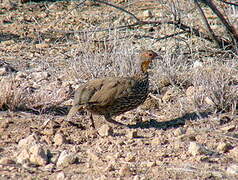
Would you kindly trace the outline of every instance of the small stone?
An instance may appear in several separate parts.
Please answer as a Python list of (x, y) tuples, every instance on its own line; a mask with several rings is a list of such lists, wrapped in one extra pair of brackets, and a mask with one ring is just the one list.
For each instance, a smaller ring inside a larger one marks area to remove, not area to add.
[(194, 156), (198, 155), (205, 154), (209, 153), (209, 151), (205, 149), (206, 148), (201, 145), (195, 142), (190, 142), (188, 150), (188, 152)]
[(30, 162), (34, 164), (42, 166), (42, 165), (46, 165), (48, 163), (48, 159), (46, 151), (45, 151), (41, 145), (37, 144), (35, 145), (34, 145), (29, 149), (30, 155)]
[(146, 161), (148, 162), (143, 162), (144, 165), (149, 168), (156, 166), (156, 162), (152, 161)]
[(62, 170), (62, 172), (59, 172), (57, 175), (56, 180), (65, 180), (65, 174)]
[(4, 157), (0, 159), (0, 164), (15, 164), (15, 161), (9, 158), (5, 157)]
[(200, 61), (195, 61), (193, 65), (193, 68), (199, 68), (203, 67), (203, 63)]
[(227, 168), (227, 173), (230, 174), (238, 175), (238, 164), (233, 164)]
[(48, 78), (49, 77), (49, 73), (45, 71), (41, 72), (33, 72), (32, 74), (32, 78), (38, 81), (44, 80)]
[(69, 166), (69, 165), (74, 163), (75, 162), (77, 158), (75, 154), (67, 151), (65, 150), (63, 151), (62, 151), (59, 157), (56, 165), (58, 166), (56, 167), (65, 167)]
[(181, 128), (176, 128), (178, 129), (174, 130), (174, 135), (177, 136), (183, 135), (185, 132), (185, 130), (184, 129), (180, 127)]
[(126, 164), (122, 166), (119, 171), (119, 175), (122, 176), (128, 176), (132, 175), (132, 172), (130, 168), (127, 164)]
[(136, 158), (136, 154), (132, 153), (128, 153), (125, 159), (127, 162), (135, 162)]
[(26, 148), (24, 149), (28, 149), (33, 145), (37, 144), (38, 140), (37, 136), (34, 134), (30, 135), (29, 136), (25, 138), (20, 140), (18, 143), (18, 145), (19, 149)]
[(205, 97), (204, 101), (209, 105), (215, 105), (215, 104), (211, 98), (209, 97)]
[(98, 132), (100, 136), (105, 137), (113, 134), (113, 130), (112, 127), (107, 124), (103, 124), (105, 125), (101, 126), (99, 130), (98, 131)]
[(138, 136), (138, 134), (136, 130), (130, 130), (127, 134), (126, 136), (129, 138), (137, 138)]
[(16, 161), (17, 163), (22, 164), (28, 164), (29, 162), (30, 155), (26, 149), (23, 149), (17, 156)]
[(146, 10), (142, 13), (142, 17), (145, 18), (149, 18), (153, 17), (153, 15), (151, 11), (150, 10)]
[(67, 142), (66, 141), (65, 135), (64, 137), (62, 134), (61, 134), (56, 134), (54, 137), (54, 144), (57, 145), (61, 145)]
[(38, 49), (42, 49), (51, 47), (50, 46), (50, 45), (46, 43), (39, 43), (41, 44), (37, 44), (34, 46)]
[(238, 146), (235, 147), (231, 150), (229, 151), (230, 155), (236, 159), (238, 159)]
[(222, 127), (221, 130), (226, 132), (230, 132), (234, 130), (235, 130), (236, 126), (234, 125), (230, 125), (228, 126)]
[(217, 147), (217, 151), (220, 152), (222, 152), (223, 153), (228, 151), (231, 147), (232, 146), (228, 143), (224, 142), (220, 142)]

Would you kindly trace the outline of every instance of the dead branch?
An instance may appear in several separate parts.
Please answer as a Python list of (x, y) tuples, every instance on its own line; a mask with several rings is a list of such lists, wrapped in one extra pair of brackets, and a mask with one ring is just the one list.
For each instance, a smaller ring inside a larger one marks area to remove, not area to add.
[(234, 49), (236, 49), (238, 42), (238, 33), (234, 27), (230, 24), (219, 10), (213, 2), (212, 0), (203, 0), (203, 1), (206, 5), (210, 7), (210, 8), (217, 16), (221, 21), (227, 31), (229, 36), (230, 36)]
[(104, 4), (108, 6), (110, 6), (123, 12), (124, 12), (132, 17), (138, 22), (140, 22), (140, 19), (138, 18), (132, 13), (118, 6), (112, 4), (105, 1), (97, 0), (90, 0), (90, 1), (99, 3)]
[(204, 12), (203, 11), (200, 5), (199, 6), (198, 0), (194, 0), (194, 2), (197, 8), (198, 9), (204, 23), (207, 29), (207, 31), (210, 35), (210, 36), (214, 41), (217, 45), (218, 47), (223, 48), (223, 43), (220, 41), (219, 40), (210, 26)]

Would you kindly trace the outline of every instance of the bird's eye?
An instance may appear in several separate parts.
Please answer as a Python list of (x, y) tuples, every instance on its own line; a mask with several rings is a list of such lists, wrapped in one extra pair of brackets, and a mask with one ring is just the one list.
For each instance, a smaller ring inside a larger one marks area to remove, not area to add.
[(149, 53), (149, 56), (153, 56), (153, 54), (151, 53)]

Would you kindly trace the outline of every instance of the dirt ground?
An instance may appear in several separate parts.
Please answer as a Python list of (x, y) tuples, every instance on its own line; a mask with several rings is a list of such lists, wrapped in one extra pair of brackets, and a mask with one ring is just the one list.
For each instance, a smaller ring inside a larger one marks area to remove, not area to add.
[[(72, 100), (72, 93), (62, 98), (61, 107), (45, 111), (49, 105), (37, 103), (37, 101), (46, 101), (55, 102), (50, 95), (32, 101), (27, 107), (35, 107), (29, 110), (16, 108), (0, 107), (0, 159), (0, 179), (58, 179), (131, 179), (135, 180), (166, 179), (238, 179), (238, 120), (237, 109), (233, 111), (220, 112), (206, 109), (202, 111), (196, 109), (190, 98), (189, 91), (190, 85), (184, 85), (184, 89), (179, 89), (173, 85), (159, 89), (157, 85), (161, 83), (159, 71), (155, 71), (151, 80), (152, 92), (144, 104), (136, 109), (115, 118), (119, 121), (133, 126), (129, 128), (118, 127), (107, 123), (101, 116), (94, 116), (97, 130), (92, 129), (87, 112), (81, 112), (76, 115), (68, 127), (60, 128), (65, 119)], [(107, 51), (107, 55), (103, 56), (110, 64), (110, 60), (119, 56), (125, 59), (131, 57), (132, 54), (127, 55), (131, 48), (137, 49), (142, 46), (160, 50), (159, 46), (163, 45), (164, 56), (169, 54), (168, 42), (156, 42), (152, 47), (151, 40), (135, 40), (130, 37), (126, 40), (120, 40), (120, 35), (130, 35), (130, 30), (124, 34), (115, 35), (117, 39), (108, 44), (100, 43), (99, 40), (114, 35), (103, 32), (89, 34), (95, 29), (106, 28), (110, 25), (124, 25), (132, 20), (126, 16), (121, 16), (121, 12), (109, 7), (99, 4), (88, 4), (77, 7), (80, 2), (28, 3), (21, 4), (15, 1), (5, 1), (0, 3), (0, 65), (4, 61), (19, 72), (15, 75), (20, 78), (24, 75), (24, 81), (29, 81), (32, 87), (32, 91), (45, 87), (43, 95), (51, 89), (55, 90), (59, 87), (69, 88), (70, 83), (74, 90), (79, 84), (93, 77), (113, 75), (122, 75), (126, 73), (115, 68), (114, 71), (103, 71), (106, 62), (99, 62), (100, 56), (97, 56), (96, 61), (86, 66), (81, 64), (81, 59), (76, 57), (95, 57), (102, 52)], [(168, 13), (161, 15), (161, 6), (153, 10), (153, 0), (143, 4), (115, 0), (114, 3), (127, 7), (141, 18), (162, 18), (169, 17)], [(206, 42), (192, 39), (189, 43), (199, 46), (190, 51), (197, 50), (206, 47)], [(210, 59), (219, 59), (218, 55), (210, 56), (208, 52), (203, 60), (211, 64)], [(225, 66), (233, 68), (237, 75), (237, 65), (230, 59)], [(89, 35), (64, 33), (63, 31), (88, 31)], [(0, 80), (14, 76), (14, 71), (0, 75)], [(204, 55), (196, 54), (192, 58), (202, 59)], [(93, 63), (97, 63), (98, 72), (94, 71)], [(166, 32), (166, 29), (155, 29), (154, 33), (161, 31)], [(18, 107), (21, 101), (15, 101), (14, 107)], [(205, 98), (207, 104), (213, 104), (210, 100)], [(151, 28), (139, 29), (138, 33)], [(53, 94), (59, 97), (63, 94)], [(186, 45), (180, 47), (182, 50)]]

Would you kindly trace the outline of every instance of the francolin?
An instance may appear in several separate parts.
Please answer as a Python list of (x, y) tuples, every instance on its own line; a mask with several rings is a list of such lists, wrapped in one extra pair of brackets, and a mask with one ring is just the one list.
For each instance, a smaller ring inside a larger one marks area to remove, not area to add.
[(67, 118), (68, 122), (79, 110), (85, 109), (91, 112), (90, 119), (91, 119), (92, 127), (95, 128), (94, 122), (92, 114), (103, 115), (105, 118), (105, 120), (111, 123), (122, 126), (128, 126), (124, 124), (116, 121), (112, 119), (112, 116), (116, 116), (128, 111), (136, 108), (145, 101), (147, 97), (149, 92), (148, 88), (149, 88), (148, 70), (149, 66), (153, 60), (158, 58), (158, 54), (151, 50), (145, 50), (139, 54), (139, 71), (134, 75), (130, 77), (109, 77), (91, 80), (87, 82), (80, 87), (76, 90), (73, 105), (68, 114)]

